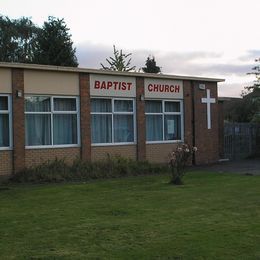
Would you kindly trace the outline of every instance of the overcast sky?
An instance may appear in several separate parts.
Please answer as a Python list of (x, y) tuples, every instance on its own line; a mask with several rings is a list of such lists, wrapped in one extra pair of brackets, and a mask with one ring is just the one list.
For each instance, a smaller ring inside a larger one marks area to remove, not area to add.
[(18, 18), (22, 16), (31, 17), (32, 21), (40, 27), (49, 15), (64, 19), (72, 35), (72, 39), (77, 50), (77, 56), (80, 67), (95, 68), (100, 68), (100, 62), (104, 63), (106, 58), (112, 54), (113, 45), (127, 53), (132, 53), (132, 64), (139, 68), (143, 66), (148, 55), (153, 55), (164, 74), (190, 75), (225, 78), (227, 82), (219, 84), (219, 96), (239, 96), (243, 87), (249, 85), (254, 80), (253, 76), (246, 75), (254, 65), (254, 59), (260, 57), (260, 25), (259, 20), (260, 0), (254, 0), (241, 1), (235, 0), (156, 0), (77, 0), (46, 0), (42, 1), (32, 0), (0, 0), (0, 14), (14, 18)]

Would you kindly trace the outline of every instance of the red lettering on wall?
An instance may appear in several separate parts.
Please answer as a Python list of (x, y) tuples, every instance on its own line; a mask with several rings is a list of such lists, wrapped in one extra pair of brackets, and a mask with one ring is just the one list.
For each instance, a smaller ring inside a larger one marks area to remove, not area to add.
[(108, 81), (107, 84), (107, 89), (110, 89), (112, 87), (113, 83), (110, 81)]
[(148, 86), (148, 91), (151, 91), (149, 92), (153, 91), (153, 86), (154, 85), (150, 84)]
[(94, 86), (95, 90), (96, 89), (100, 88), (100, 81), (95, 81)]
[(127, 83), (128, 89), (129, 91), (131, 88), (132, 83)]

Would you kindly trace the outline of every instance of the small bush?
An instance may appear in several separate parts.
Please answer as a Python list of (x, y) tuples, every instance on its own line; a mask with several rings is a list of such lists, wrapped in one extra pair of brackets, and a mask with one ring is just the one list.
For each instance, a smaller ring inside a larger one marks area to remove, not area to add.
[(53, 182), (76, 181), (87, 181), (93, 179), (115, 178), (118, 177), (134, 176), (152, 174), (156, 174), (164, 172), (168, 170), (166, 166), (156, 165), (150, 163), (146, 161), (136, 161), (120, 156), (112, 156), (108, 155), (106, 159), (101, 161), (93, 162), (89, 162), (78, 159), (75, 160), (72, 165), (67, 164), (64, 159), (54, 159), (56, 160), (46, 162), (38, 166), (32, 167), (24, 170), (24, 171), (14, 174), (10, 179), (11, 182), (21, 182), (42, 183)]

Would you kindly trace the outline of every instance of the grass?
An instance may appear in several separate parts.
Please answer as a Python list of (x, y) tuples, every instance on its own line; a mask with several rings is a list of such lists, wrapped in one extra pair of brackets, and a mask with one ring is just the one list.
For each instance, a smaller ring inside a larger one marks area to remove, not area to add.
[(86, 183), (52, 184), (44, 185), (17, 185), (9, 186), (5, 189), (0, 187), (0, 259), (260, 259), (260, 176), (250, 176), (215, 174), (204, 172), (193, 172), (184, 177), (185, 185), (176, 187), (167, 184), (169, 176), (155, 176), (133, 177), (118, 179), (94, 181)]

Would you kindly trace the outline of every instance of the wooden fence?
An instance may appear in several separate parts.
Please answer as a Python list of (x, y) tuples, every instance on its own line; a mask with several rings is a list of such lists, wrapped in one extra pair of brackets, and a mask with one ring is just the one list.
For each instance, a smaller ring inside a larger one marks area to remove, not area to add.
[(225, 123), (224, 128), (224, 158), (227, 158), (231, 160), (237, 160), (260, 154), (260, 124), (246, 123)]

